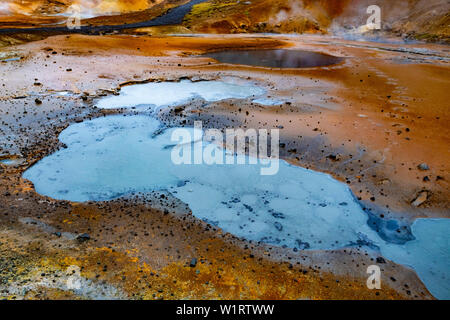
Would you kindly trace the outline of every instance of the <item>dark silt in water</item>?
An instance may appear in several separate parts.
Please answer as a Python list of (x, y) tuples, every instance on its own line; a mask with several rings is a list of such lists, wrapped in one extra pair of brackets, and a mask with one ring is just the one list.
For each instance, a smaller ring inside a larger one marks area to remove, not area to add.
[(295, 50), (275, 49), (277, 50), (247, 50), (249, 51), (235, 50), (223, 51), (210, 53), (203, 55), (224, 63), (245, 65), (278, 68), (303, 68), (327, 66), (338, 64), (345, 59), (338, 57), (316, 52)]

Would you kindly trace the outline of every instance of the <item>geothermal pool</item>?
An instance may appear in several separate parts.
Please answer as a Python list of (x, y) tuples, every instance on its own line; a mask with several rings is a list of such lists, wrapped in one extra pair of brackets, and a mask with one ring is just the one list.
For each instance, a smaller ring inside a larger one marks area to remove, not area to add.
[[(33, 182), (37, 192), (50, 197), (78, 202), (109, 200), (139, 192), (143, 193), (164, 190), (189, 205), (193, 215), (230, 233), (246, 239), (303, 250), (327, 250), (362, 245), (378, 251), (386, 258), (413, 268), (434, 296), (443, 299), (450, 299), (450, 219), (416, 219), (411, 228), (414, 240), (400, 244), (382, 237), (368, 225), (368, 216), (361, 208), (346, 185), (325, 174), (290, 165), (280, 159), (278, 174), (265, 176), (260, 174), (266, 163), (249, 164), (250, 158), (243, 155), (228, 154), (219, 146), (203, 140), (198, 129), (189, 129), (192, 138), (188, 144), (193, 150), (200, 148), (206, 161), (201, 164), (175, 164), (172, 157), (175, 143), (171, 137), (178, 128), (163, 128), (159, 120), (147, 115), (114, 115), (71, 125), (60, 134), (59, 139), (68, 146), (46, 157), (27, 170), (23, 176)], [(182, 90), (163, 100), (153, 101), (154, 94), (146, 94), (146, 88), (152, 93), (155, 89), (147, 85), (130, 86), (118, 96), (102, 99), (98, 106), (106, 106), (108, 101), (116, 107), (123, 106), (121, 101), (126, 101), (126, 106), (147, 105), (159, 106), (182, 103), (190, 94)], [(246, 161), (246, 165), (228, 164), (206, 164), (209, 156), (218, 155)], [(262, 89), (248, 85), (242, 96), (254, 95)], [(208, 91), (199, 90), (193, 95), (217, 100), (220, 96), (208, 97)], [(236, 93), (229, 90), (220, 97), (228, 97)], [(128, 99), (121, 100), (122, 95)]]
[(106, 109), (137, 107), (146, 107), (153, 110), (156, 110), (166, 106), (183, 104), (193, 99), (200, 98), (210, 102), (228, 99), (241, 99), (260, 96), (266, 92), (262, 89), (249, 83), (235, 83), (235, 81), (226, 82), (222, 81), (201, 81), (193, 82), (189, 80), (183, 80), (178, 82), (153, 82), (145, 84), (125, 86), (121, 90), (120, 95), (108, 97), (100, 100), (97, 105), (99, 108)]
[(236, 50), (222, 51), (205, 54), (204, 56), (211, 58), (223, 63), (276, 68), (304, 68), (328, 66), (337, 64), (343, 61), (343, 58), (338, 57), (316, 52), (296, 50), (277, 49), (275, 50)]

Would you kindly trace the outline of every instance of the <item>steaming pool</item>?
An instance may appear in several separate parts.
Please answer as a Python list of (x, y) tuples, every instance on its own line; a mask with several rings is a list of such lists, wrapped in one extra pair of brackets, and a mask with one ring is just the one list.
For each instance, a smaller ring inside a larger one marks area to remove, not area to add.
[[(329, 250), (362, 245), (378, 251), (386, 258), (414, 269), (432, 294), (439, 299), (450, 299), (450, 219), (418, 219), (412, 224), (410, 241), (402, 241), (384, 236), (368, 224), (369, 218), (346, 185), (326, 174), (293, 166), (280, 159), (278, 174), (266, 176), (259, 174), (263, 163), (249, 164), (249, 156), (230, 154), (217, 145), (194, 138), (189, 143), (192, 148), (201, 148), (204, 155), (213, 154), (245, 160), (245, 165), (207, 164), (187, 165), (177, 165), (173, 163), (171, 156), (175, 142), (171, 138), (176, 128), (164, 128), (160, 122), (150, 115), (113, 115), (71, 125), (60, 134), (59, 139), (68, 146), (44, 158), (24, 172), (23, 177), (33, 182), (37, 192), (50, 197), (78, 202), (89, 201), (106, 201), (139, 192), (167, 191), (188, 205), (194, 216), (241, 238), (303, 250)], [(125, 87), (119, 96), (108, 97), (99, 101), (98, 106), (104, 108), (148, 106), (154, 111), (167, 105), (175, 106), (194, 98), (215, 101), (230, 98), (247, 98), (262, 95), (265, 91), (252, 85), (240, 85), (221, 82), (208, 83), (184, 81), (176, 83), (152, 83)], [(190, 128), (193, 137), (203, 135), (198, 129)]]

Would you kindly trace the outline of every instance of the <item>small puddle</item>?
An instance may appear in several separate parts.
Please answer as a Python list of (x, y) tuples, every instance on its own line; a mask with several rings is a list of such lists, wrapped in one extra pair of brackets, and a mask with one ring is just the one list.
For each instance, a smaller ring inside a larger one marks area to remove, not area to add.
[(10, 51), (12, 52), (0, 52), (0, 62), (6, 63), (7, 62), (15, 61), (19, 61), (23, 58), (19, 55), (21, 54), (18, 52)]
[[(217, 226), (230, 233), (246, 239), (302, 250), (330, 250), (361, 245), (380, 251), (386, 258), (412, 267), (434, 295), (439, 298), (450, 298), (450, 254), (448, 248), (450, 236), (450, 219), (419, 219), (411, 226), (416, 239), (402, 244), (397, 244), (383, 240), (381, 236), (369, 227), (367, 214), (363, 211), (347, 186), (328, 175), (288, 164), (281, 160), (278, 174), (271, 176), (260, 176), (260, 165), (176, 165), (170, 160), (173, 143), (171, 136), (176, 127), (160, 132), (161, 122), (149, 116), (134, 115), (130, 116), (109, 116), (71, 125), (61, 133), (59, 139), (68, 146), (43, 159), (26, 171), (23, 176), (33, 182), (37, 192), (53, 198), (80, 202), (85, 201), (104, 201), (139, 192), (147, 193), (164, 189), (188, 205), (196, 217)], [(203, 149), (210, 148), (216, 153), (226, 152), (216, 145), (203, 142)], [(191, 141), (193, 149), (199, 141)]]
[(22, 158), (14, 156), (10, 157), (0, 157), (0, 163), (5, 165), (8, 166), (13, 166), (18, 165), (23, 163), (24, 161)]
[(278, 49), (273, 50), (250, 50), (246, 51), (236, 50), (222, 51), (204, 54), (202, 55), (214, 59), (222, 63), (245, 65), (254, 66), (276, 68), (304, 68), (330, 66), (342, 62), (344, 58), (334, 56), (322, 53), (307, 51), (294, 50)]
[(243, 99), (264, 94), (264, 90), (249, 83), (239, 83), (219, 81), (201, 81), (193, 82), (189, 80), (183, 80), (179, 82), (152, 82), (150, 83), (126, 86), (121, 89), (120, 95), (108, 97), (100, 100), (97, 104), (98, 108), (107, 109), (125, 108), (136, 107), (147, 107), (151, 109), (156, 110), (166, 106), (175, 105), (179, 105), (188, 102), (190, 99), (201, 98), (209, 102), (218, 101), (226, 99)]
[(15, 160), (11, 159), (2, 159), (4, 160), (0, 160), (0, 163), (7, 165), (14, 165), (16, 164)]

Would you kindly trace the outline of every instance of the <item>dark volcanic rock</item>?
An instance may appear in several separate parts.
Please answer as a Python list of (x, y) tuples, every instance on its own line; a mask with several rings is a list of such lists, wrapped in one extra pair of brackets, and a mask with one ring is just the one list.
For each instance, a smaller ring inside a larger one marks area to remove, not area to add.
[(428, 165), (425, 163), (421, 163), (423, 164), (418, 165), (418, 169), (424, 171), (426, 171), (430, 169)]

